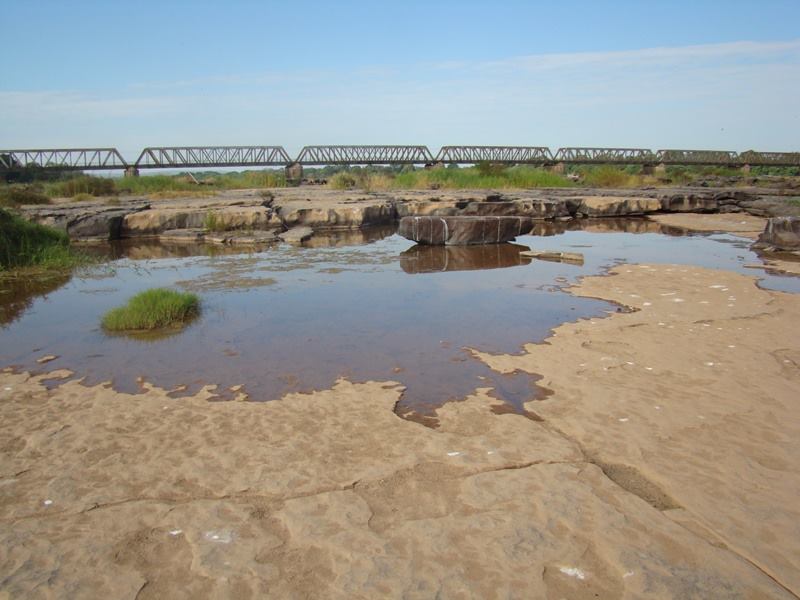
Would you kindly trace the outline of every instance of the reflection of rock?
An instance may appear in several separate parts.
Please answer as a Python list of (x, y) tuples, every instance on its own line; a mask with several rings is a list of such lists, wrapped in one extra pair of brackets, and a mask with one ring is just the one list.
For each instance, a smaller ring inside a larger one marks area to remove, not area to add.
[(339, 247), (365, 244), (380, 240), (393, 235), (397, 230), (396, 225), (388, 225), (368, 227), (360, 229), (332, 229), (315, 231), (314, 236), (305, 242), (304, 246), (313, 248), (332, 247)]
[(800, 217), (773, 217), (768, 219), (765, 228), (754, 245), (755, 248), (764, 249), (790, 251), (796, 251), (800, 250)]
[(400, 267), (408, 274), (451, 271), (495, 269), (530, 264), (530, 258), (522, 257), (521, 252), (527, 250), (526, 246), (505, 243), (503, 244), (460, 246), (441, 246), (417, 245), (407, 250), (400, 255)]
[(415, 216), (401, 218), (398, 230), (399, 235), (421, 244), (442, 245), (498, 244), (512, 240), (517, 236), (529, 233), (534, 223), (527, 217), (483, 216)]
[(549, 236), (558, 235), (570, 231), (586, 231), (598, 233), (646, 233), (681, 234), (685, 233), (684, 231), (658, 223), (647, 218), (622, 218), (609, 217), (603, 218), (576, 219), (568, 221), (557, 221), (535, 222), (531, 234), (538, 236)]
[(584, 264), (584, 257), (582, 253), (577, 253), (554, 251), (547, 251), (532, 250), (528, 251), (524, 251), (520, 254), (525, 257), (536, 258), (540, 260), (544, 260), (554, 262), (561, 262), (582, 265)]
[(203, 229), (179, 229), (175, 230), (167, 230), (160, 234), (159, 239), (163, 242), (188, 243), (200, 243), (203, 241), (205, 233)]

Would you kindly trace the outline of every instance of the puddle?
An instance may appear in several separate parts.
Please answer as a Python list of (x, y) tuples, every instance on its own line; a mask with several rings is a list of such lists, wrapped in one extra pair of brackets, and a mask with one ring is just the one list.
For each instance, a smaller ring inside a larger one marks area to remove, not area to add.
[[(353, 380), (396, 380), (408, 387), (397, 409), (398, 414), (428, 415), (446, 401), (463, 398), (477, 387), (493, 387), (492, 396), (521, 412), (524, 402), (543, 393), (528, 374), (499, 375), (463, 350), (469, 346), (490, 352), (519, 352), (524, 343), (543, 340), (552, 328), (566, 321), (605, 315), (618, 307), (599, 300), (574, 297), (559, 290), (579, 277), (596, 273), (619, 261), (693, 264), (754, 274), (746, 265), (760, 262), (743, 239), (725, 235), (665, 235), (662, 226), (641, 219), (539, 224), (535, 235), (521, 236), (514, 245), (449, 248), (420, 248), (385, 228), (315, 237), (309, 246), (275, 245), (253, 254), (238, 248), (129, 242), (98, 250), (112, 254), (113, 262), (73, 277), (39, 283), (0, 281), (0, 368), (11, 365), (27, 370), (43, 371), (35, 360), (45, 354), (58, 356), (46, 368), (69, 369), (90, 384), (111, 380), (115, 389), (136, 394), (142, 379), (168, 389), (181, 388), (172, 395), (191, 394), (207, 383), (218, 384), (222, 400), (245, 392), (251, 400), (272, 400), (290, 392), (329, 388), (340, 375)], [(177, 335), (143, 339), (106, 335), (99, 326), (101, 316), (139, 291), (156, 286), (170, 286), (199, 292), (203, 304), (202, 317)], [(528, 249), (578, 251), (585, 255), (583, 266), (533, 260), (519, 254)], [(762, 287), (800, 292), (800, 279), (764, 274)]]

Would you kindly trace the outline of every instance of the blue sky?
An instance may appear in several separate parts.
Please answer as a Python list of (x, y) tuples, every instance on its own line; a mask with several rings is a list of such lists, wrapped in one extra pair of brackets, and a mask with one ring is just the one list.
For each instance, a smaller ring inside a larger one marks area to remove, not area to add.
[(405, 1), (388, 3), (368, 2), (123, 2), (0, 0), (0, 31), (5, 57), (0, 89), (0, 147), (115, 146), (131, 158), (145, 145), (232, 144), (281, 144), (293, 153), (306, 143), (425, 143), (434, 150), (443, 144), (576, 145), (782, 150), (800, 150), (800, 1), (541, 2)]

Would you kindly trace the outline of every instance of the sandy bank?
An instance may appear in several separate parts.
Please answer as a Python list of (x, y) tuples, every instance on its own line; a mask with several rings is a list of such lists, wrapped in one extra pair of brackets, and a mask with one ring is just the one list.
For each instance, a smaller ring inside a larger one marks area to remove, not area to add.
[(800, 316), (800, 296), (757, 289), (754, 280), (734, 273), (676, 265), (623, 265), (612, 269), (612, 276), (586, 278), (572, 293), (605, 298), (635, 308), (636, 312), (564, 325), (543, 345), (528, 345), (520, 356), (476, 354), (494, 368), (506, 372), (518, 369), (544, 375), (540, 383), (554, 393), (545, 400), (527, 405), (547, 422), (583, 446), (623, 487), (655, 497), (654, 504), (661, 505), (663, 515), (711, 543), (742, 556), (797, 593), (800, 588), (800, 508), (796, 500), (800, 485), (800, 405), (797, 401), (800, 384), (800, 341), (796, 325)]
[(796, 500), (800, 484), (799, 348), (796, 334), (800, 297), (757, 289), (751, 277), (684, 266), (620, 266), (611, 276), (586, 278), (572, 293), (613, 299), (640, 310), (562, 326), (546, 344), (527, 347), (521, 356), (479, 356), (496, 369), (537, 372), (554, 395), (528, 405), (531, 415), (496, 414), (486, 389), (439, 410), (440, 428), (432, 429), (397, 417), (392, 411), (403, 390), (392, 382), (340, 383), (328, 390), (267, 403), (208, 403), (206, 394), (173, 400), (158, 388), (134, 397), (74, 381), (48, 392), (37, 377), (7, 372), (0, 374), (0, 589), (15, 597), (209, 597), (614, 598), (619, 597), (790, 598), (800, 590), (800, 512)]

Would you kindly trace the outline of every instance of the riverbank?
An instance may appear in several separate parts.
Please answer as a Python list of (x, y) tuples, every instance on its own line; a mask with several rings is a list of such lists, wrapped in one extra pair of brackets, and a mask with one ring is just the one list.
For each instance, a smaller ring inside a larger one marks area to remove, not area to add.
[(521, 355), (474, 354), (498, 372), (534, 372), (548, 393), (526, 404), (527, 414), (512, 414), (486, 387), (436, 410), (437, 429), (397, 417), (403, 387), (391, 380), (355, 383), (343, 379), (329, 389), (306, 394), (291, 393), (274, 402), (209, 402), (212, 388), (181, 399), (148, 384), (135, 396), (74, 380), (48, 391), (43, 377), (5, 371), (0, 376), (1, 520), (0, 563), (6, 576), (2, 589), (13, 596), (88, 594), (115, 597), (235, 596), (240, 597), (456, 597), (470, 594), (481, 597), (794, 597), (800, 592), (796, 492), (800, 482), (796, 392), (800, 377), (800, 351), (792, 325), (800, 315), (800, 296), (758, 289), (755, 278), (727, 271), (675, 265), (619, 265), (607, 276), (586, 277), (568, 293), (610, 300), (635, 310), (560, 325), (543, 344), (526, 346)]

